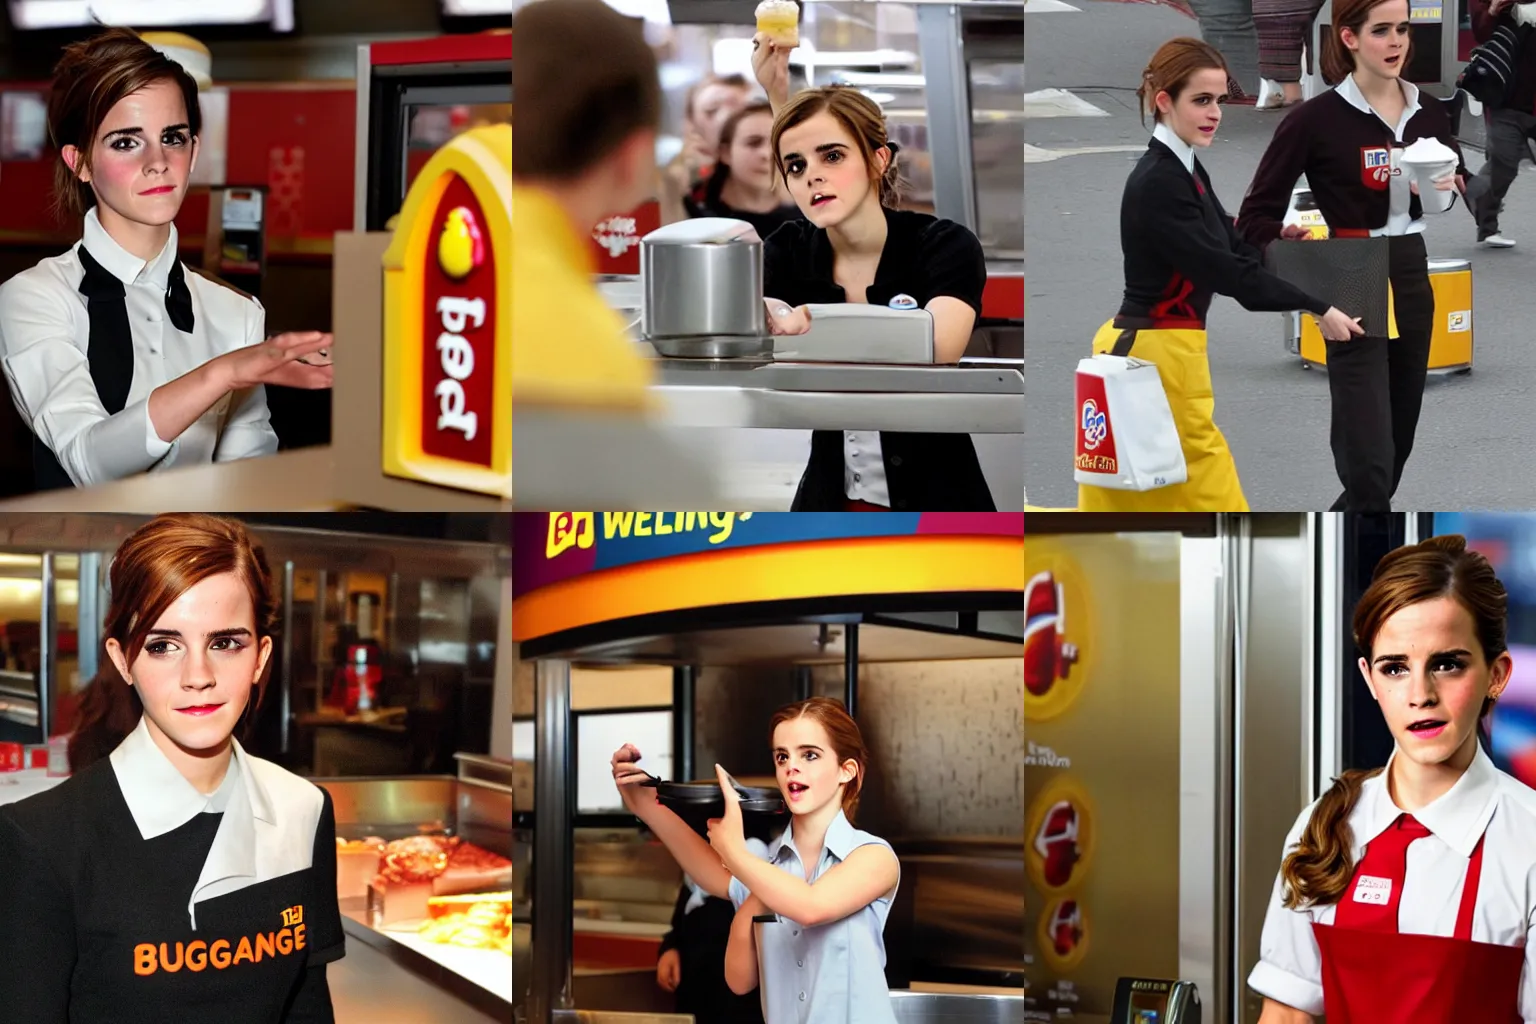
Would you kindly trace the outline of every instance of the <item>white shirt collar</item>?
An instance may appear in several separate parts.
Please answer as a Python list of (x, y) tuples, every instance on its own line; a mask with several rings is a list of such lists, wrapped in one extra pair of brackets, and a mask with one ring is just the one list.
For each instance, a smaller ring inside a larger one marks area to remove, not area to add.
[[(1337, 93), (1353, 106), (1367, 113), (1376, 114), (1360, 90), (1353, 74), (1349, 74), (1336, 88)], [(1405, 80), (1398, 79), (1406, 104), (1405, 110), (1399, 125), (1391, 125), (1395, 133), (1400, 134), (1400, 128), (1420, 110), (1420, 92), (1417, 86)]]
[[(1470, 857), (1479, 839), (1483, 834), (1496, 808), (1500, 777), (1498, 770), (1479, 744), (1473, 761), (1461, 778), (1443, 795), (1413, 813), (1413, 817), (1460, 855)], [(1388, 790), (1387, 779), (1393, 762), (1400, 752), (1395, 750), (1386, 768), (1366, 783), (1362, 793), (1363, 817), (1355, 827), (1355, 844), (1367, 844), (1393, 823), (1404, 811), (1395, 804)]]
[(1190, 174), (1194, 174), (1194, 166), (1195, 154), (1192, 146), (1177, 136), (1177, 134), (1163, 122), (1159, 121), (1154, 128), (1153, 137), (1169, 148), (1180, 160)]
[(192, 925), (196, 930), (195, 904), (258, 882), (257, 820), (275, 825), (272, 803), (238, 742), (232, 739), (233, 754), (225, 780), (214, 794), (203, 795), (183, 777), (150, 737), (146, 719), (142, 717), (137, 727), (109, 756), (125, 800), (142, 837), (147, 840), (177, 829), (205, 811), (221, 810), (224, 814), (187, 907)]
[(178, 256), (179, 235), (173, 222), (170, 226), (170, 232), (165, 245), (153, 260), (146, 261), (130, 253), (111, 237), (99, 220), (99, 207), (93, 206), (85, 216), (82, 243), (99, 264), (125, 284), (153, 283), (163, 291), (168, 287), (169, 273)]
[[(823, 842), (823, 850), (835, 856), (839, 862), (844, 860), (858, 844), (854, 841), (857, 837), (857, 831), (848, 820), (844, 811), (839, 809), (838, 814), (828, 826)], [(792, 821), (771, 847), (770, 860), (776, 860), (785, 847), (792, 851), (803, 866), (804, 860), (793, 838), (794, 823)]]

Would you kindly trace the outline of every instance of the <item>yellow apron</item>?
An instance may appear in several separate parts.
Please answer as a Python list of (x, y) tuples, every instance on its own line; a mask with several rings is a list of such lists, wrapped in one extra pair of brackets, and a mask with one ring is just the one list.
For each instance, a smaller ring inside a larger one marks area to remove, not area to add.
[[(1214, 400), (1207, 356), (1207, 333), (1202, 330), (1151, 329), (1138, 331), (1131, 356), (1156, 364), (1180, 437), (1189, 479), (1183, 484), (1146, 491), (1119, 490), (1082, 485), (1078, 487), (1078, 511), (1199, 511), (1248, 512), (1231, 452), (1213, 420)], [(1094, 354), (1110, 352), (1123, 332), (1110, 321), (1100, 328), (1093, 341)]]

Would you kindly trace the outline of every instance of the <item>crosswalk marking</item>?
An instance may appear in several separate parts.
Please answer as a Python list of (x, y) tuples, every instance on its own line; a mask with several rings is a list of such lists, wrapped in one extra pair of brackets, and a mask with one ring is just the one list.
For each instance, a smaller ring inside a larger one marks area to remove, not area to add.
[(1146, 146), (1124, 145), (1079, 147), (1060, 149), (1046, 149), (1025, 143), (1025, 164), (1049, 162), (1071, 156), (1122, 153), (1139, 153), (1145, 150)]
[(1080, 12), (1081, 9), (1061, 0), (1025, 0), (1024, 14), (1036, 13)]
[(1024, 93), (1024, 117), (1029, 118), (1072, 117), (1109, 117), (1108, 112), (1066, 90), (1053, 88)]

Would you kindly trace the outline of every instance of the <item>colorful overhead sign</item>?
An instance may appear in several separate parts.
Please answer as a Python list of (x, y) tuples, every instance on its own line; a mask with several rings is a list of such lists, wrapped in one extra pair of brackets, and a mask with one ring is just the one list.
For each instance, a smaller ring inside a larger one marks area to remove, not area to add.
[(521, 640), (593, 623), (685, 608), (869, 594), (1016, 592), (1023, 608), (1023, 513), (847, 513), (551, 512), (515, 514), (513, 542), (514, 638)]

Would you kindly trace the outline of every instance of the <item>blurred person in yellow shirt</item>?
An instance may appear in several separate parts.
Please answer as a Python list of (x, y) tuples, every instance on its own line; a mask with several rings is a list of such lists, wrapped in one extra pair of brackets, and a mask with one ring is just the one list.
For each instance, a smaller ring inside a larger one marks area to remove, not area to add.
[(662, 109), (657, 65), (639, 24), (600, 0), (539, 0), (517, 9), (513, 26), (515, 49), (513, 77), (512, 364), (514, 404), (643, 409), (652, 370), (626, 334), (623, 320), (605, 301), (593, 282), (597, 264), (587, 239), (593, 227), (606, 216), (630, 210), (655, 193), (655, 139)]

